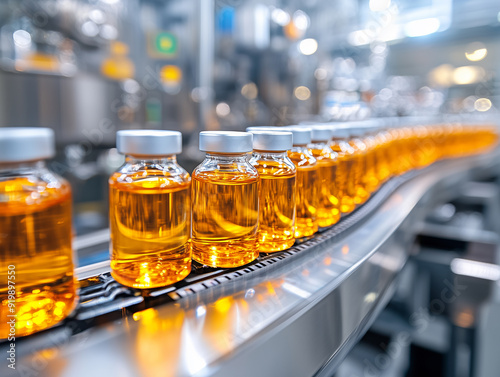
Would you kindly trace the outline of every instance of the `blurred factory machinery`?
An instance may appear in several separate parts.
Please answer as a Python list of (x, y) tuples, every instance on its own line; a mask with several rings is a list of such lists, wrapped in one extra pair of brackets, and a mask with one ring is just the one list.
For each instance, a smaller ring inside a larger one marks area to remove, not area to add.
[(498, 2), (492, 0), (468, 1), (339, 1), (317, 0), (306, 2), (294, 1), (188, 0), (184, 1), (122, 0), (9, 0), (0, 5), (0, 123), (12, 126), (47, 126), (55, 129), (60, 152), (58, 171), (77, 185), (76, 202), (93, 209), (104, 197), (105, 178), (121, 161), (112, 148), (116, 129), (155, 128), (183, 131), (193, 160), (185, 163), (192, 168), (201, 157), (196, 147), (196, 132), (205, 129), (243, 129), (250, 125), (285, 125), (313, 119), (341, 121), (363, 119), (367, 117), (477, 113), (491, 114), (498, 108), (500, 42), (497, 37), (500, 29)]

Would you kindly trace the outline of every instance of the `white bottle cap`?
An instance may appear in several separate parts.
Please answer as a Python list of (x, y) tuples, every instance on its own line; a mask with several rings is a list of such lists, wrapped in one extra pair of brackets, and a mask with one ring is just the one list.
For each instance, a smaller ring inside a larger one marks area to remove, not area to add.
[(311, 138), (312, 142), (328, 142), (332, 137), (332, 131), (330, 127), (325, 125), (313, 125), (315, 126), (310, 126), (310, 127), (312, 131)]
[(17, 162), (41, 160), (50, 158), (55, 155), (55, 147), (54, 134), (53, 130), (49, 128), (29, 127), (0, 127), (0, 162)]
[(202, 131), (199, 136), (199, 149), (205, 152), (228, 153), (244, 153), (251, 152), (253, 149), (252, 142), (253, 138), (251, 133), (247, 132), (221, 131)]
[(293, 136), (291, 132), (279, 131), (250, 131), (253, 135), (253, 149), (263, 151), (286, 151), (291, 149), (293, 145)]
[(350, 137), (360, 137), (364, 136), (367, 132), (367, 129), (363, 127), (353, 127), (349, 128)]
[(136, 156), (163, 156), (182, 153), (182, 135), (179, 131), (157, 130), (122, 130), (117, 132), (117, 139), (116, 141), (118, 152), (124, 154)]
[(331, 133), (332, 131), (331, 137), (333, 138), (346, 139), (350, 137), (350, 132), (348, 128), (344, 126), (336, 125), (332, 126), (331, 127)]
[(247, 132), (260, 131), (285, 131), (290, 132), (287, 130), (283, 128), (285, 127), (269, 126), (249, 126), (251, 127), (247, 127), (246, 130)]
[(310, 143), (311, 141), (311, 135), (312, 133), (311, 128), (302, 126), (288, 126), (283, 129), (283, 131), (290, 131), (293, 135), (293, 145), (295, 146), (302, 145), (306, 145)]

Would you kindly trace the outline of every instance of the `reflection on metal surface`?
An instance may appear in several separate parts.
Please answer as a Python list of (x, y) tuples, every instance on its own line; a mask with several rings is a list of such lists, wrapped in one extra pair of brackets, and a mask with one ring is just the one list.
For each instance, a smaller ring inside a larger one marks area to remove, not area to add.
[[(181, 354), (181, 341), (183, 330), (183, 324), (185, 317), (185, 313), (181, 311), (174, 313), (170, 316), (160, 318), (157, 310), (151, 308), (141, 312), (135, 313), (133, 317), (139, 324), (137, 331), (135, 346), (135, 354), (139, 368), (144, 376), (150, 377), (165, 376), (164, 372), (169, 365), (175, 365)], [(192, 368), (197, 366), (201, 363), (195, 358), (195, 353), (191, 350), (190, 354), (192, 357)], [(175, 374), (175, 370), (172, 370), (172, 374)]]
[(304, 290), (294, 285), (288, 283), (284, 283), (281, 288), (288, 292), (292, 293), (302, 298), (307, 299), (309, 296), (310, 298), (311, 293)]
[(376, 292), (371, 292), (366, 295), (365, 294), (364, 300), (367, 304), (371, 303), (375, 301), (377, 297), (378, 296)]
[(481, 262), (477, 261), (458, 258), (454, 258), (451, 263), (451, 269), (454, 274), (460, 275), (479, 278), (489, 280), (496, 281), (500, 279), (500, 266), (494, 264)]

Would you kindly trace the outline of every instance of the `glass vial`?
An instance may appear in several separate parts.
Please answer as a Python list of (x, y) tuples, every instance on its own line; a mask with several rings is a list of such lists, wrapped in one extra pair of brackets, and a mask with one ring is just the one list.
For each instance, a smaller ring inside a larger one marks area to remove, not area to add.
[(376, 156), (377, 151), (378, 147), (377, 144), (376, 135), (378, 132), (378, 121), (372, 121), (365, 123), (365, 132), (363, 140), (366, 146), (365, 169), (362, 179), (362, 183), (369, 196), (377, 190), (379, 186), (379, 183), (377, 175), (376, 166), (377, 161)]
[(295, 126), (287, 128), (293, 135), (293, 147), (288, 153), (289, 158), (293, 162), (297, 169), (296, 188), (296, 208), (295, 231), (295, 238), (301, 238), (310, 236), (314, 234), (318, 231), (317, 210), (319, 205), (318, 184), (319, 175), (317, 162), (308, 146), (311, 141), (311, 128)]
[(285, 250), (291, 247), (295, 241), (294, 230), (295, 216), (296, 170), (295, 166), (286, 153), (293, 147), (292, 132), (258, 131), (249, 130), (253, 133), (253, 147), (254, 151), (250, 163), (255, 167), (259, 174), (260, 185), (259, 196), (259, 226), (258, 239), (260, 252), (267, 253)]
[(11, 329), (7, 323), (8, 315), (15, 315), (15, 337), (24, 336), (51, 327), (69, 315), (75, 306), (77, 297), (74, 276), (74, 264), (72, 247), (71, 196), (71, 188), (65, 180), (48, 170), (44, 160), (53, 157), (55, 153), (53, 130), (45, 128), (0, 128), (0, 278), (2, 282), (0, 286), (0, 317), (4, 319), (0, 325), (0, 338), (7, 338)]
[(313, 155), (317, 161), (318, 169), (318, 177), (317, 184), (318, 186), (319, 200), (317, 211), (317, 221), (319, 227), (327, 227), (339, 222), (341, 215), (337, 189), (335, 180), (337, 173), (337, 153), (332, 151), (329, 145), (332, 133), (330, 128), (323, 126), (312, 126), (312, 140), (309, 146)]
[(354, 160), (351, 178), (352, 186), (352, 194), (355, 204), (358, 205), (365, 203), (368, 199), (370, 195), (364, 183), (367, 170), (367, 163), (368, 149), (364, 139), (366, 128), (362, 127), (349, 127), (350, 139), (349, 144), (354, 150)]
[(183, 280), (191, 272), (190, 227), (190, 191), (191, 179), (188, 173), (177, 164), (176, 157), (182, 150), (182, 137), (180, 132), (161, 130), (126, 130), (117, 132), (117, 150), (126, 156), (125, 164), (109, 178), (109, 207), (111, 238), (111, 264), (112, 276), (121, 284), (135, 288), (146, 289), (165, 286)]
[(259, 178), (257, 170), (249, 163), (248, 153), (252, 151), (252, 134), (245, 132), (223, 132), (205, 131), (200, 133), (199, 140), (200, 150), (206, 152), (205, 160), (193, 171), (192, 202), (192, 237), (193, 259), (205, 265), (213, 267), (237, 267), (248, 263), (256, 259), (259, 253), (257, 237), (259, 214)]
[(332, 138), (329, 145), (332, 150), (337, 153), (338, 162), (336, 176), (335, 175), (336, 190), (337, 190), (341, 213), (351, 213), (355, 208), (354, 195), (355, 197), (355, 171), (354, 173), (355, 152), (349, 143), (349, 133), (348, 129), (340, 127), (333, 127)]
[(375, 136), (376, 149), (375, 150), (375, 161), (376, 159), (375, 168), (376, 175), (379, 185), (384, 183), (391, 177), (392, 171), (392, 167), (391, 158), (392, 154), (391, 150), (392, 146), (392, 135), (388, 130), (388, 126), (385, 120), (383, 120), (381, 126), (379, 127)]

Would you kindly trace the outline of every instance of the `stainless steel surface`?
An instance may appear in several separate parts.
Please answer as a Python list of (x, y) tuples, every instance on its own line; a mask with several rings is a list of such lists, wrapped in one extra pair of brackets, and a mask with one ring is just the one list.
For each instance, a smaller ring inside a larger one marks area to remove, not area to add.
[(29, 366), (35, 360), (44, 360), (37, 370), (39, 376), (66, 377), (119, 375), (124, 376), (194, 375), (241, 376), (287, 376), (326, 375), (332, 371), (389, 299), (398, 274), (408, 258), (410, 242), (423, 215), (446, 195), (445, 190), (469, 179), (496, 164), (497, 154), (452, 161), (444, 161), (423, 171), (420, 175), (399, 187), (382, 206), (359, 226), (345, 236), (325, 238), (306, 253), (299, 254), (288, 262), (266, 270), (254, 278), (228, 282), (178, 300), (174, 303), (139, 312), (108, 325), (90, 329), (72, 338), (68, 343), (47, 345), (48, 349), (25, 357), (18, 363)]

